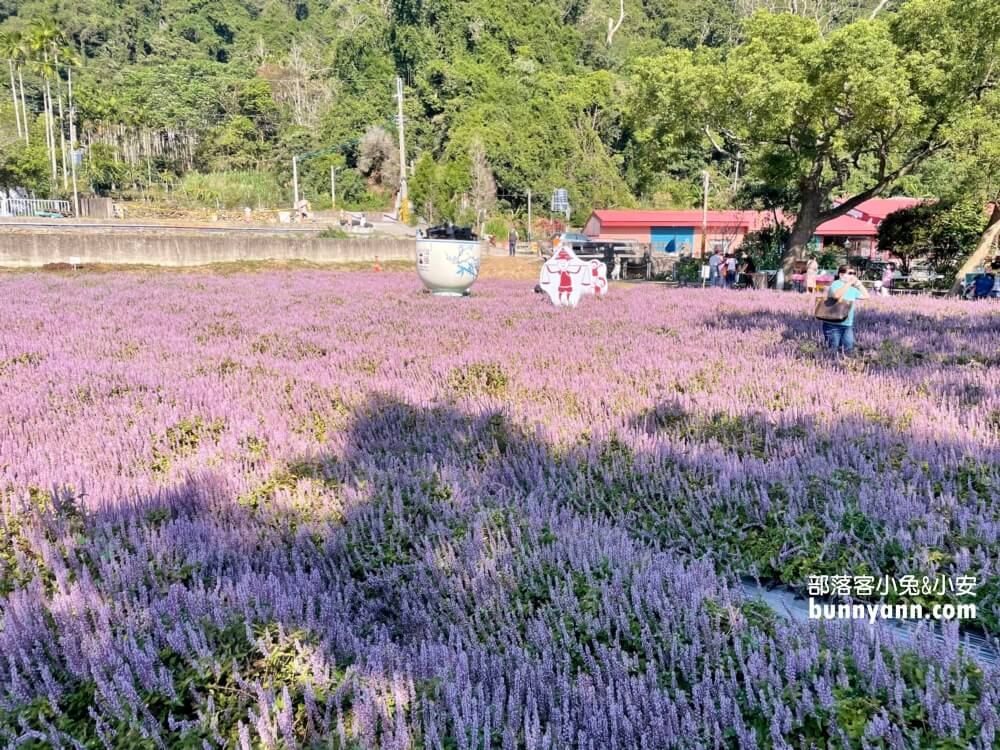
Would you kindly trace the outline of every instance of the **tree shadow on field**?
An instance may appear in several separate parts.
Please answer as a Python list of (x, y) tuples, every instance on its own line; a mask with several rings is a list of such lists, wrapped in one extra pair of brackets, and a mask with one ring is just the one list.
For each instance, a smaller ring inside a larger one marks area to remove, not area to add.
[[(814, 574), (850, 574), (860, 568), (899, 575), (929, 550), (951, 556), (980, 535), (991, 544), (980, 560), (995, 574), (997, 527), (983, 520), (1000, 516), (1000, 455), (969, 443), (945, 446), (907, 425), (852, 416), (825, 423), (763, 414), (699, 414), (669, 403), (633, 416), (621, 429), (555, 446), (503, 407), (419, 406), (375, 394), (357, 407), (338, 447), (325, 454), (290, 457), (248, 487), (221, 473), (201, 473), (158, 494), (84, 513), (67, 497), (29, 518), (25, 539), (37, 548), (36, 574), (10, 595), (21, 624), (0, 634), (0, 666), (8, 667), (15, 652), (41, 655), (73, 701), (62, 708), (74, 732), (96, 734), (91, 705), (123, 736), (157, 727), (173, 741), (182, 734), (235, 747), (241, 721), (265, 738), (293, 737), (296, 742), (349, 732), (360, 747), (392, 746), (387, 737), (408, 733), (391, 706), (419, 700), (437, 708), (418, 719), (426, 733), (454, 734), (459, 693), (469, 700), (498, 673), (521, 685), (505, 699), (518, 705), (529, 693), (540, 723), (560, 720), (559, 690), (606, 693), (589, 682), (595, 654), (624, 673), (644, 649), (642, 628), (656, 593), (674, 608), (702, 613), (675, 623), (673, 637), (716, 637), (722, 626), (710, 607), (737, 607), (723, 582), (742, 572), (797, 584)], [(497, 747), (506, 733), (525, 743), (523, 707), (501, 715)], [(14, 711), (33, 731), (46, 732), (43, 711)], [(43, 677), (18, 661), (33, 687), (44, 701)], [(214, 728), (199, 717), (209, 696), (217, 708)], [(757, 637), (768, 639), (783, 627), (767, 619)], [(608, 735), (594, 736), (602, 747), (631, 746)], [(136, 718), (114, 720), (115, 706), (131, 706)], [(701, 671), (664, 666), (692, 683)], [(727, 624), (727, 638), (754, 623)], [(0, 712), (0, 732), (16, 726)], [(633, 724), (646, 727), (654, 718), (636, 715)]]

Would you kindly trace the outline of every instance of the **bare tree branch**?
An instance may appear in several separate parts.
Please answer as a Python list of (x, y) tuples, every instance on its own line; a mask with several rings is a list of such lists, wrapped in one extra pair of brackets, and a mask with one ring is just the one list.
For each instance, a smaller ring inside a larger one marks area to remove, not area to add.
[(620, 0), (620, 16), (616, 24), (612, 18), (608, 18), (607, 46), (611, 46), (613, 38), (623, 23), (625, 17), (624, 0)]
[(913, 171), (921, 163), (934, 154), (950, 145), (950, 141), (944, 141), (929, 145), (923, 150), (913, 156), (897, 169), (887, 174), (881, 174), (879, 179), (870, 187), (840, 204), (834, 208), (819, 214), (817, 222), (822, 223), (838, 217), (876, 195), (897, 180)]
[(874, 20), (885, 7), (888, 4), (889, 0), (880, 0), (879, 4), (874, 8), (868, 20)]
[(705, 126), (704, 131), (714, 149), (721, 154), (732, 157), (733, 155), (730, 151), (718, 143), (712, 134), (708, 126)]

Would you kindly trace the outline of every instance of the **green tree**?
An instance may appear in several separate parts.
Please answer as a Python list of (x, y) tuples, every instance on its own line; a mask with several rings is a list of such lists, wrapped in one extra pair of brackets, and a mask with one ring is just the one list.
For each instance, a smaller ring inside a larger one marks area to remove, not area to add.
[(953, 145), (953, 128), (973, 108), (984, 91), (994, 85), (1000, 68), (1000, 23), (991, 2), (984, 0), (910, 0), (896, 15), (849, 23), (824, 37), (816, 22), (791, 15), (756, 14), (745, 23), (746, 40), (726, 52), (703, 48), (692, 52), (676, 51), (659, 58), (640, 61), (634, 70), (631, 116), (638, 142), (665, 160), (692, 142), (700, 142), (716, 154), (741, 164), (746, 178), (789, 196), (783, 207), (796, 215), (785, 253), (786, 264), (804, 251), (819, 224), (846, 213), (865, 200), (886, 193), (927, 160)]
[(959, 265), (975, 246), (985, 224), (985, 218), (982, 206), (968, 203), (960, 204), (936, 204), (921, 204), (890, 214), (879, 227), (879, 247), (889, 252), (900, 259), (903, 272), (908, 274), (914, 261), (927, 260), (939, 274), (954, 274)]
[(125, 167), (120, 161), (116, 159), (113, 150), (105, 144), (97, 143), (90, 147), (87, 159), (84, 160), (84, 172), (83, 177), (90, 185), (92, 191), (96, 194), (106, 194), (122, 184), (126, 175)]
[(952, 158), (938, 170), (939, 186), (942, 194), (951, 194), (980, 206), (989, 203), (989, 216), (973, 250), (956, 271), (952, 289), (954, 294), (960, 291), (966, 275), (982, 265), (996, 251), (1000, 233), (1000, 90), (995, 89), (984, 93), (977, 106), (962, 122), (956, 133), (957, 148)]
[(6, 189), (19, 188), (34, 192), (39, 195), (49, 195), (52, 187), (49, 165), (49, 155), (42, 139), (36, 137), (29, 146), (18, 142), (13, 135), (4, 138), (4, 143), (0, 147), (0, 186)]

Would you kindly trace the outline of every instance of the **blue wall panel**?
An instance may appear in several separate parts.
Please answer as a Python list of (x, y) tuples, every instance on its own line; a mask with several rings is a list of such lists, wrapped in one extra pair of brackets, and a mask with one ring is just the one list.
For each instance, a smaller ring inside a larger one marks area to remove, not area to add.
[(651, 227), (651, 242), (653, 251), (672, 253), (681, 252), (685, 254), (691, 254), (694, 248), (694, 227)]

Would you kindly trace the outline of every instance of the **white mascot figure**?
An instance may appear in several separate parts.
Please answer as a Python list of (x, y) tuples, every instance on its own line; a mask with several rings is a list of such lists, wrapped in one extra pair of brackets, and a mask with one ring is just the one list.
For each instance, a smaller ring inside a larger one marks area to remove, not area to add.
[(586, 261), (579, 259), (570, 248), (561, 248), (542, 267), (539, 284), (555, 306), (576, 307), (582, 294), (592, 294), (603, 297), (607, 292), (607, 270), (605, 264), (597, 260)]

